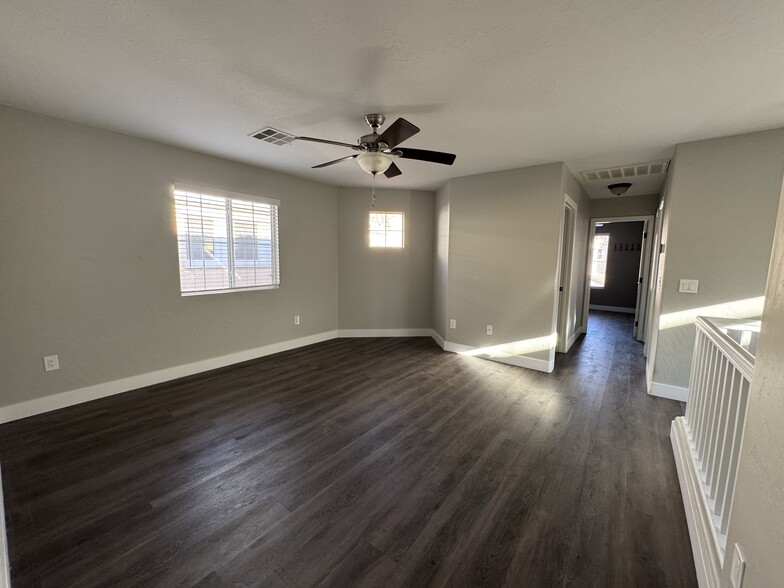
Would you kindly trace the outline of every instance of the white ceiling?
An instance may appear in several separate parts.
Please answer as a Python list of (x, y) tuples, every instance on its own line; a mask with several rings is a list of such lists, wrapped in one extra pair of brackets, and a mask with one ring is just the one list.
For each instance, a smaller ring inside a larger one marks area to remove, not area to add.
[[(678, 142), (784, 126), (784, 2), (755, 0), (627, 1), (526, 0), (500, 1), (436, 0), (420, 1), (335, 0), (259, 1), (3, 0), (0, 4), (0, 103), (148, 138), (339, 185), (367, 186), (371, 180), (353, 161), (315, 171), (310, 166), (351, 153), (340, 148), (299, 142), (280, 148), (246, 136), (267, 125), (297, 134), (351, 142), (366, 132), (364, 113), (384, 112), (389, 122), (402, 115), (423, 130), (403, 146), (455, 152), (458, 161), (451, 167), (408, 160), (399, 161), (403, 176), (379, 180), (380, 187), (435, 188), (447, 178), (563, 160), (573, 172), (669, 158)], [(604, 187), (582, 182), (593, 196), (609, 196)], [(627, 194), (649, 193), (657, 188), (637, 184)]]

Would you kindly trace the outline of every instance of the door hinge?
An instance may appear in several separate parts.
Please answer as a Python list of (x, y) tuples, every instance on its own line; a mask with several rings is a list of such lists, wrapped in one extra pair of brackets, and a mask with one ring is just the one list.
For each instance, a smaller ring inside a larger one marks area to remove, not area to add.
[(634, 326), (638, 326), (639, 322), (640, 321), (635, 321)]
[(665, 244), (663, 243), (661, 243), (660, 246), (660, 254), (664, 252), (665, 248)]
[(563, 287), (561, 287), (563, 286), (559, 287), (559, 292), (563, 292)]
[(643, 282), (643, 277), (640, 277), (639, 280), (639, 284), (642, 284)]
[(647, 238), (648, 234), (649, 233), (645, 232), (644, 231), (643, 238)]

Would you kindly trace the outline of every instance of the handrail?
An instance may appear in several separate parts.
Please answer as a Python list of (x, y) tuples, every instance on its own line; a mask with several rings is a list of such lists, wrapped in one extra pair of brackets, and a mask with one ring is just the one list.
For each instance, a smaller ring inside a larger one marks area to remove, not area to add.
[(751, 380), (754, 370), (754, 364), (755, 360), (753, 356), (725, 333), (714, 323), (712, 317), (706, 317), (698, 316), (696, 320), (697, 327), (702, 329), (705, 333), (724, 353), (727, 357), (741, 372), (746, 379)]

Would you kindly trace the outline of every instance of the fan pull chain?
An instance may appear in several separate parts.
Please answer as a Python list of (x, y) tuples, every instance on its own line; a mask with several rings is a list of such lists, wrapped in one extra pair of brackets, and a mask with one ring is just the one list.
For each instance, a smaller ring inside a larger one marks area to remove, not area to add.
[(375, 202), (376, 198), (375, 187), (376, 173), (372, 173), (372, 183), (371, 204), (371, 209), (375, 209)]

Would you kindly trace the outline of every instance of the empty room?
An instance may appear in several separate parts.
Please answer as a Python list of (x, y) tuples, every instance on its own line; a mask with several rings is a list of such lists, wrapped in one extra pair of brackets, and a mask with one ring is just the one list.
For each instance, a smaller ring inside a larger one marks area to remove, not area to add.
[(768, 2), (364, 2), (135, 2), (4, 0), (0, 10), (0, 587), (194, 586), (511, 586), (766, 588), (784, 585), (784, 241), (784, 36), (784, 4)]

